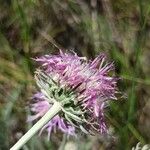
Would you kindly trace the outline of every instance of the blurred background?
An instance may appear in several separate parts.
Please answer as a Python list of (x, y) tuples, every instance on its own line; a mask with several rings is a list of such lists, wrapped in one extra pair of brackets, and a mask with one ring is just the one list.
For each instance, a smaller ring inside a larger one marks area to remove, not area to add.
[(47, 135), (35, 136), (23, 147), (23, 150), (55, 150), (59, 149), (72, 150), (129, 150), (139, 142), (143, 145), (150, 142), (150, 0), (0, 0), (0, 150), (7, 150), (33, 125), (26, 123), (27, 117), (30, 113), (28, 106), (30, 102), (30, 98), (37, 89), (33, 76), (37, 64), (31, 59), (44, 54), (56, 54), (59, 48), (64, 49), (73, 50), (81, 56), (85, 56), (92, 59), (101, 52), (105, 52), (110, 60), (114, 60), (116, 68), (116, 75), (122, 78), (118, 85), (120, 89), (123, 93), (123, 97), (111, 104), (107, 111), (106, 118), (110, 134), (110, 137), (98, 136), (91, 136), (79, 135), (78, 138), (67, 138), (60, 133), (52, 134), (51, 141), (47, 141)]

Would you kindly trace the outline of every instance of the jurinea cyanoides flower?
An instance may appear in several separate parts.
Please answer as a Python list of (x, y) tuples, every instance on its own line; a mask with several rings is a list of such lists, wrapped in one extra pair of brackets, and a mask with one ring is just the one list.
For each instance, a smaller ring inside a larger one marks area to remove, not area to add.
[(40, 65), (36, 72), (35, 78), (40, 91), (36, 93), (33, 97), (33, 102), (31, 105), (31, 111), (35, 114), (29, 117), (29, 122), (42, 117), (51, 107), (56, 101), (60, 103), (62, 107), (62, 111), (50, 120), (41, 130), (41, 133), (45, 128), (48, 132), (49, 137), (52, 131), (58, 129), (65, 133), (69, 135), (74, 135), (80, 129), (84, 132), (88, 134), (93, 134), (97, 132), (103, 133), (107, 133), (107, 128), (105, 122), (104, 115), (104, 111), (110, 100), (117, 99), (115, 95), (117, 92), (117, 78), (109, 73), (114, 71), (114, 66), (113, 62), (109, 63), (106, 62), (106, 57), (103, 53), (96, 57), (93, 61), (89, 60), (89, 61), (84, 57), (79, 57), (76, 53), (72, 52), (68, 53), (63, 53), (62, 51), (57, 55), (46, 55), (35, 59)]

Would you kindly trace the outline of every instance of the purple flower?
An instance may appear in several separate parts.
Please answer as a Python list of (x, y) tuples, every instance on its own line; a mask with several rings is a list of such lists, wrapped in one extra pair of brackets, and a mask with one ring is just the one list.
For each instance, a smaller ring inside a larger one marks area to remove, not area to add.
[(71, 135), (75, 135), (75, 130), (80, 129), (86, 133), (93, 133), (94, 131), (106, 134), (107, 130), (104, 119), (104, 108), (108, 105), (108, 101), (113, 99), (117, 99), (115, 95), (117, 92), (117, 80), (119, 80), (112, 75), (111, 77), (109, 72), (114, 70), (114, 63), (106, 63), (106, 55), (102, 54), (96, 57), (93, 61), (89, 60), (89, 61), (84, 57), (80, 57), (75, 53), (63, 53), (61, 50), (59, 55), (47, 55), (34, 59), (41, 64), (40, 71), (37, 71), (36, 77), (37, 83), (41, 90), (41, 92), (35, 95), (33, 99), (36, 99), (35, 103), (30, 106), (35, 115), (30, 117), (30, 120), (33, 120), (43, 116), (55, 101), (59, 101), (63, 107), (63, 113), (56, 116), (44, 127), (50, 132), (57, 127), (63, 132)]

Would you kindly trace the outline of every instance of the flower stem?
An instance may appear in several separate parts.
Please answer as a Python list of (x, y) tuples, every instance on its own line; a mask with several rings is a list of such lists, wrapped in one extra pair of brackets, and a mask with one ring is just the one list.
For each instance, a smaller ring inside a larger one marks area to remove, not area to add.
[(29, 140), (30, 140), (31, 137), (35, 134), (49, 121), (60, 111), (61, 111), (61, 107), (60, 103), (56, 102), (55, 102), (48, 112), (34, 125), (33, 126), (26, 134), (22, 137), (21, 138), (10, 150), (18, 150)]

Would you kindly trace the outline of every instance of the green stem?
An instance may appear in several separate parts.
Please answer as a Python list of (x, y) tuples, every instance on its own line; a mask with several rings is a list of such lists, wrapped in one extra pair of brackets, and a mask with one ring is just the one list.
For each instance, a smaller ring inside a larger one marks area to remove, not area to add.
[(56, 102), (55, 102), (48, 112), (31, 128), (26, 134), (22, 137), (21, 138), (10, 150), (18, 150), (29, 140), (30, 140), (31, 137), (35, 134), (49, 121), (57, 114), (58, 114), (59, 111), (61, 111), (61, 107), (60, 103)]

